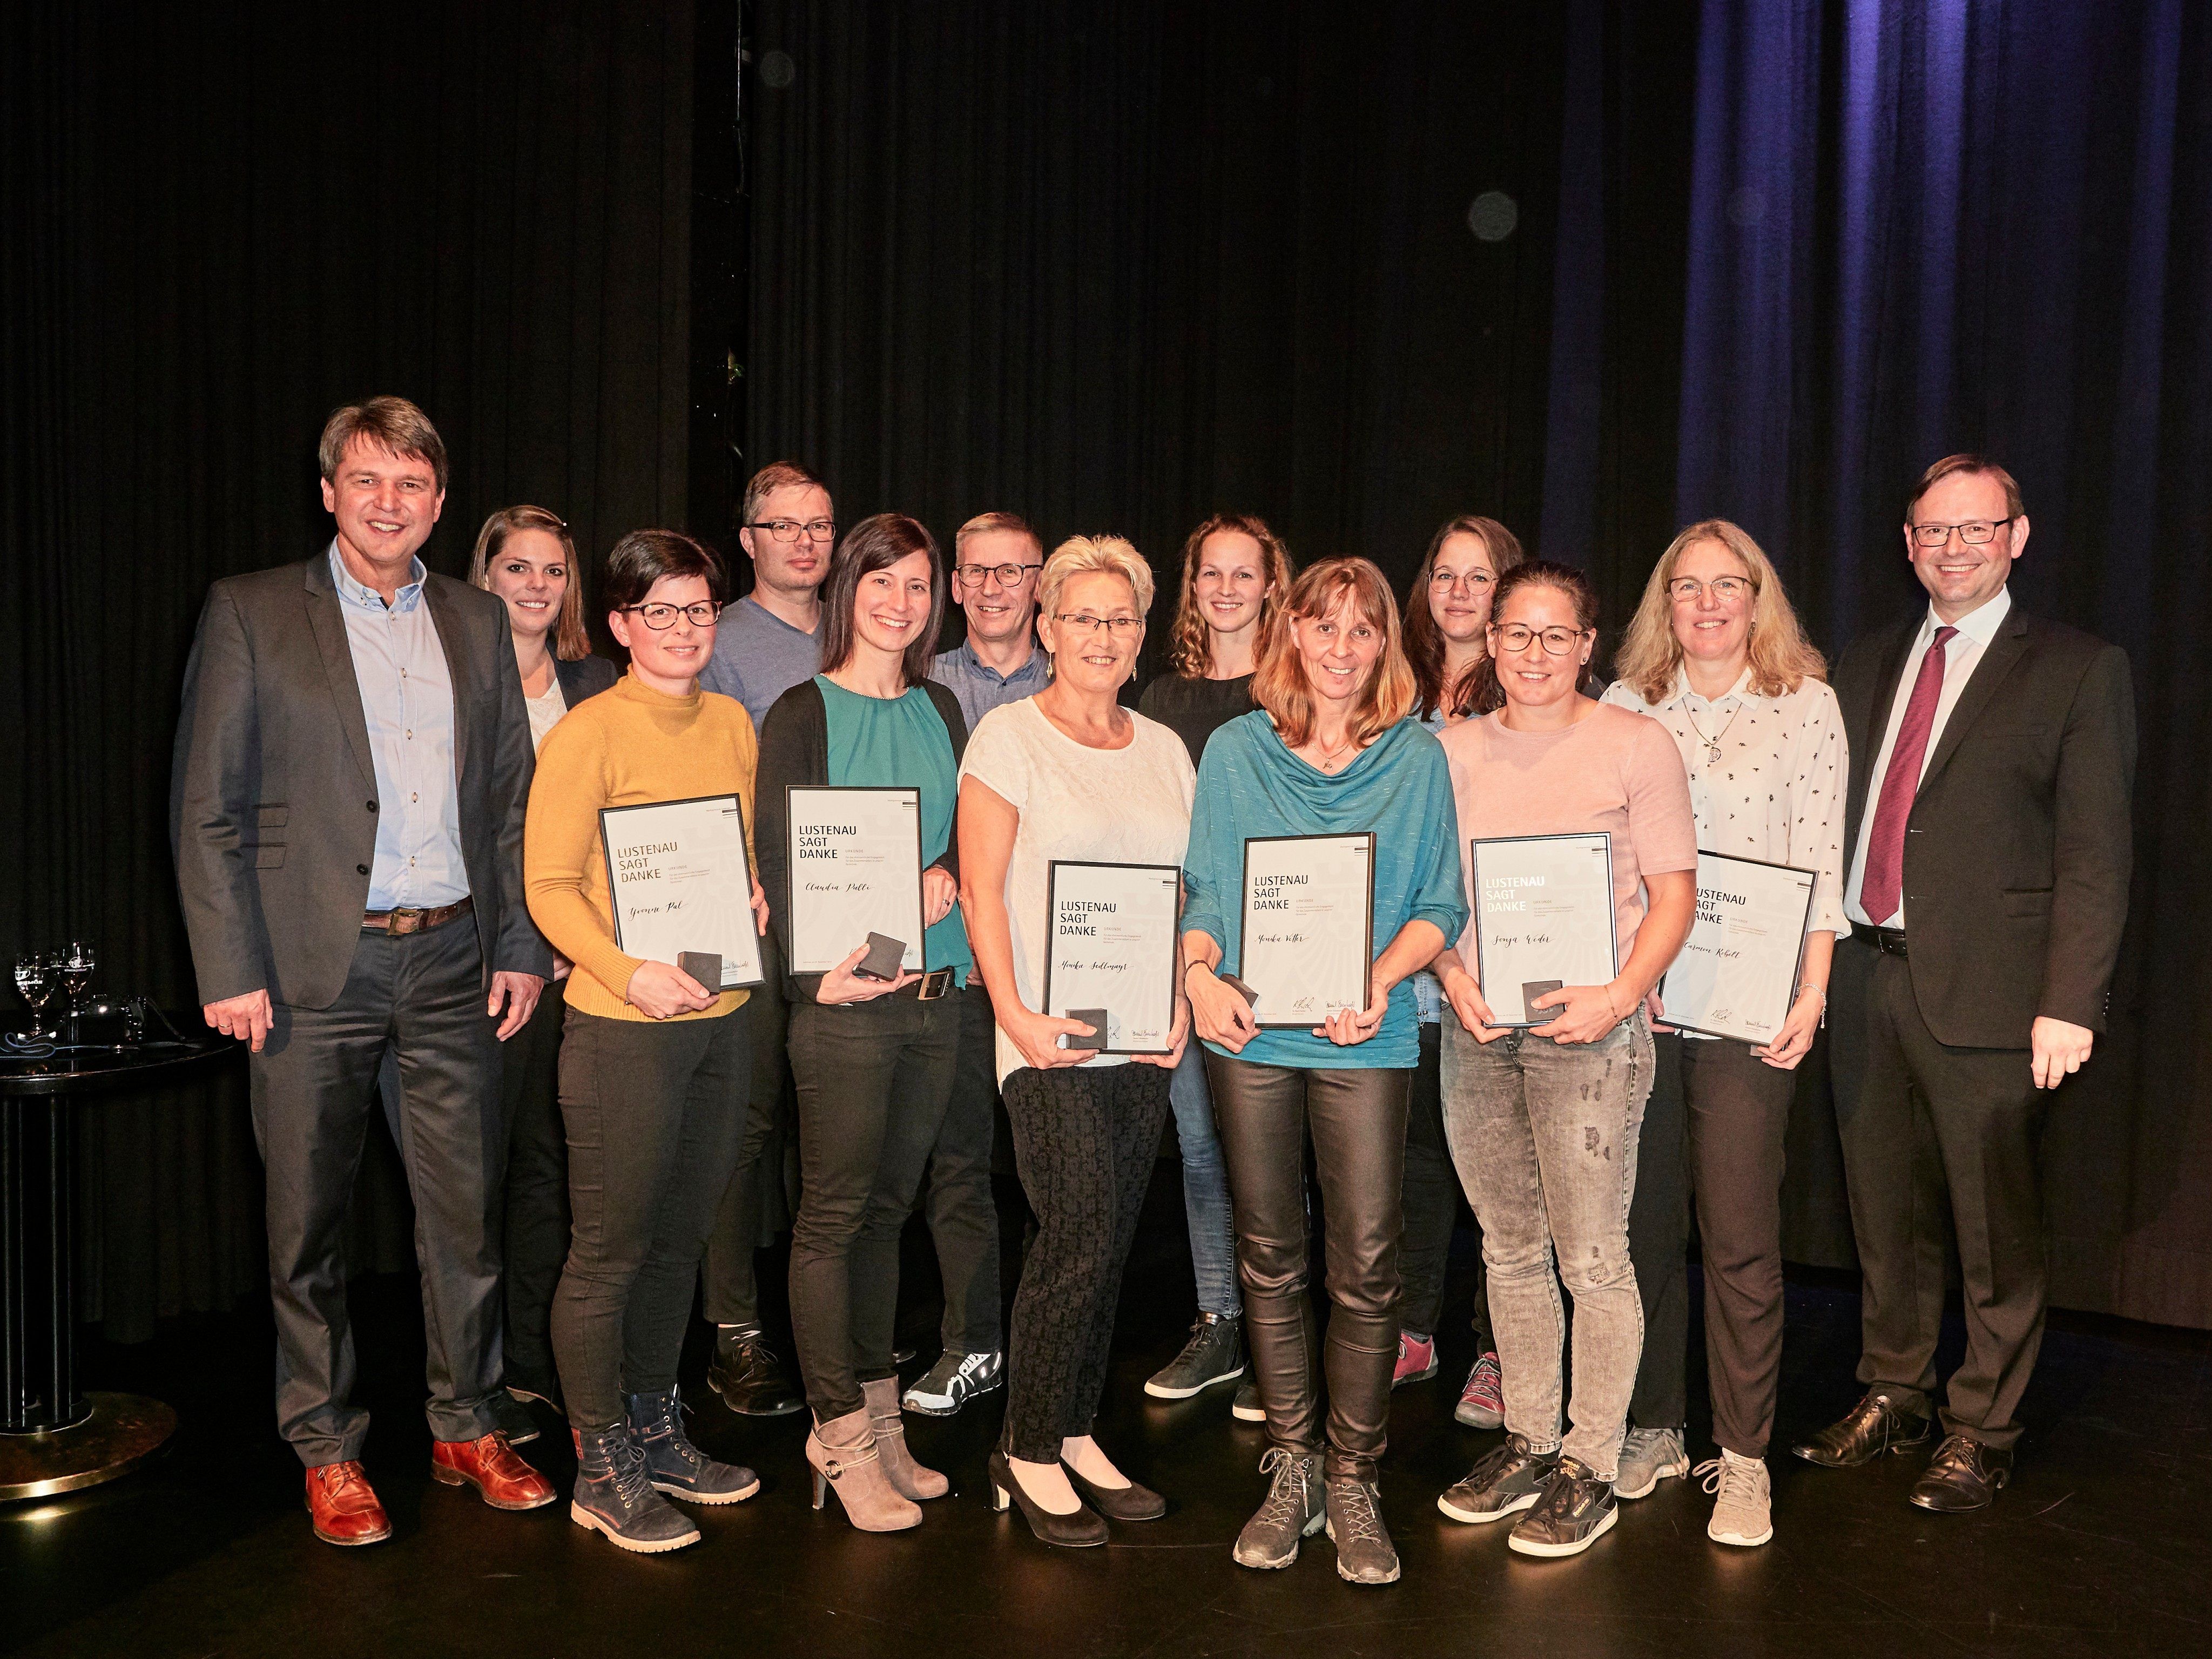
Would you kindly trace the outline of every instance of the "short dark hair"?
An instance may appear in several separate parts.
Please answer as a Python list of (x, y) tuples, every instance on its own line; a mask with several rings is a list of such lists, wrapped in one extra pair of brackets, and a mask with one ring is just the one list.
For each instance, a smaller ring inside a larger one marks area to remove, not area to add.
[(1905, 503), (1904, 523), (1909, 526), (1913, 523), (1913, 513), (1919, 501), (1939, 483), (1950, 476), (1966, 474), (1990, 477), (1999, 483), (2005, 495), (2008, 517), (2020, 518), (2027, 512), (2016, 480), (2004, 467), (1975, 453), (1960, 453), (1943, 458), (1929, 466), (1916, 483)]
[(422, 460), (432, 466), (438, 490), (442, 494), (447, 487), (449, 472), (447, 451), (434, 425), (420, 408), (402, 397), (385, 395), (336, 409), (328, 418), (319, 444), (319, 475), (327, 483), (334, 483), (348, 443), (357, 437), (389, 453)]
[(647, 529), (631, 532), (618, 541), (608, 555), (601, 583), (602, 601), (610, 611), (621, 611), (641, 603), (659, 580), (667, 577), (697, 576), (706, 579), (711, 597), (719, 603), (726, 599), (726, 582), (721, 561), (713, 550), (679, 532), (663, 529)]
[[(1595, 630), (1599, 618), (1599, 601), (1594, 586), (1581, 571), (1559, 562), (1541, 560), (1526, 560), (1501, 573), (1493, 591), (1491, 626), (1496, 626), (1509, 599), (1523, 587), (1547, 587), (1564, 594), (1571, 603), (1579, 632)], [(1493, 653), (1486, 651), (1474, 670), (1467, 693), (1473, 708), (1492, 711), (1504, 702)], [(1595, 650), (1577, 682), (1577, 690), (1586, 692), (1596, 683)]]
[(788, 459), (770, 463), (755, 473), (747, 486), (742, 503), (741, 522), (745, 527), (752, 526), (764, 498), (775, 490), (787, 488), (818, 488), (829, 495), (828, 485), (801, 464)]
[(945, 586), (939, 564), (938, 549), (928, 531), (915, 519), (898, 514), (878, 514), (857, 523), (835, 550), (823, 590), (821, 665), (825, 672), (842, 666), (852, 656), (855, 641), (854, 616), (858, 586), (862, 577), (886, 568), (918, 551), (928, 555), (932, 574), (931, 609), (927, 621), (902, 653), (902, 681), (909, 690), (928, 679), (945, 610)]

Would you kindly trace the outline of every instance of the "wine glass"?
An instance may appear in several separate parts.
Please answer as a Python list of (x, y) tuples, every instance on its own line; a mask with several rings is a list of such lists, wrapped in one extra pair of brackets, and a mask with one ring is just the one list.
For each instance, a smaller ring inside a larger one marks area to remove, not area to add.
[(52, 960), (44, 953), (32, 951), (16, 961), (14, 969), (15, 987), (31, 1009), (33, 1022), (26, 1036), (33, 1039), (46, 1039), (53, 1035), (42, 1028), (43, 1012), (57, 989)]
[(96, 955), (94, 948), (88, 941), (71, 941), (58, 962), (58, 969), (61, 985), (69, 1000), (70, 1018), (74, 1022), (78, 1017), (81, 1005), (96, 966)]

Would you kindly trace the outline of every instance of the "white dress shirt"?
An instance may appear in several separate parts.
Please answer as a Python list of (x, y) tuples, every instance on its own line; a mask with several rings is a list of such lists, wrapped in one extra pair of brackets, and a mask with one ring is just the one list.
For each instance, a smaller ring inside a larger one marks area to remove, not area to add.
[(1889, 917), (1875, 918), (1866, 915), (1861, 898), (1869, 844), (1891, 757), (1920, 665), (1939, 628), (1948, 625), (1959, 631), (1945, 646), (1943, 682), (1923, 757), (1921, 777), (1935, 755), (1948, 718), (1987, 647), (2011, 609), (2008, 586), (1973, 611), (1947, 625), (1930, 608), (1909, 650), (1892, 698), (1887, 723), (1871, 771), (1859, 834), (1844, 888), (1846, 915), (1850, 921), (1903, 929), (1906, 925), (1902, 888), (1897, 910)]
[(398, 589), (392, 605), (348, 573), (333, 540), (328, 553), (363, 709), (380, 805), (367, 908), (434, 908), (456, 902), (471, 891), (459, 838), (454, 744), (455, 708), (449, 668), (423, 589), (427, 572), (419, 558), (412, 562), (410, 583)]

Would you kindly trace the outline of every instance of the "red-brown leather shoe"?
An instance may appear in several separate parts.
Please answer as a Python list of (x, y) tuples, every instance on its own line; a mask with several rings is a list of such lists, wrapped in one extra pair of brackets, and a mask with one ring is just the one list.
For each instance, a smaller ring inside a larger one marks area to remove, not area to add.
[(343, 1547), (368, 1545), (390, 1538), (391, 1522), (357, 1461), (345, 1461), (310, 1468), (306, 1472), (306, 1499), (316, 1536), (329, 1544)]
[(552, 1485), (513, 1449), (503, 1433), (495, 1431), (471, 1441), (434, 1442), (431, 1472), (434, 1480), (449, 1486), (475, 1486), (488, 1506), (504, 1510), (529, 1510), (553, 1503), (557, 1496)]

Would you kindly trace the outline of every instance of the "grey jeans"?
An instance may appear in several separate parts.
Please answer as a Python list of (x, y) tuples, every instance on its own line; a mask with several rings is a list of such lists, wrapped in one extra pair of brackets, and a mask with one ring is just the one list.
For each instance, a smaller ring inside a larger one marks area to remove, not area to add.
[(1627, 1217), (1635, 1187), (1638, 1138), (1654, 1068), (1653, 1040), (1640, 1011), (1595, 1044), (1565, 1046), (1516, 1030), (1483, 1046), (1451, 1019), (1444, 1021), (1441, 1073), (1444, 1126), (1460, 1176), (1482, 1226), (1489, 1304), (1503, 1374), (1506, 1426), (1541, 1449), (1557, 1442), (1561, 1418), (1563, 1316), (1557, 1280), (1563, 1278), (1574, 1299), (1571, 1419), (1563, 1450), (1605, 1480), (1613, 1477), (1641, 1351), (1644, 1315), (1627, 1242)]

